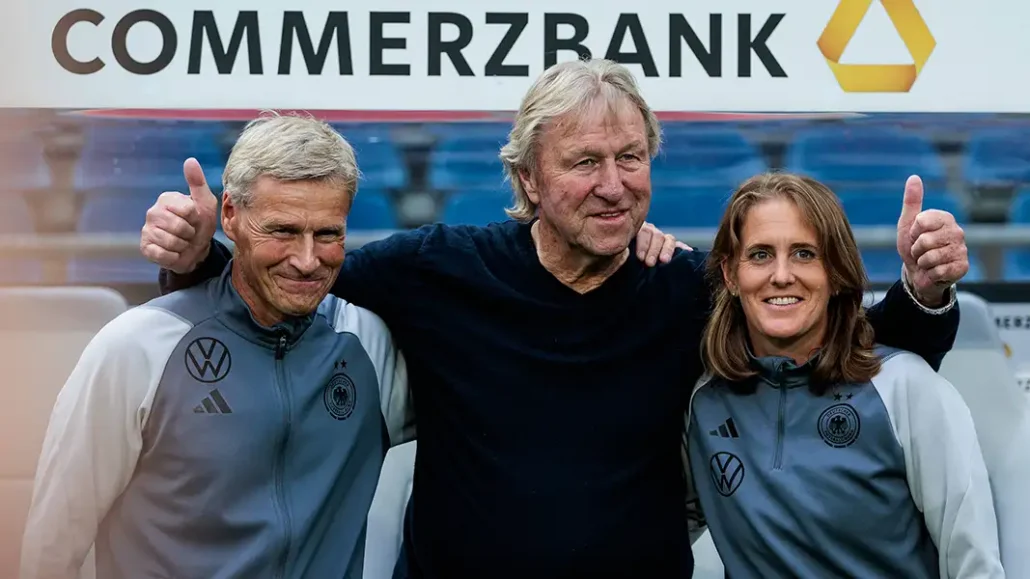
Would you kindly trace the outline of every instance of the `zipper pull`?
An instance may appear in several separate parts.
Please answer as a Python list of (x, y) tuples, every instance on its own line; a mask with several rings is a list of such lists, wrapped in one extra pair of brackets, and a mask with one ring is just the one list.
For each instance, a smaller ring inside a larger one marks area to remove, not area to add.
[(285, 333), (280, 333), (275, 353), (275, 358), (280, 361), (284, 356), (286, 350), (287, 342), (287, 337)]

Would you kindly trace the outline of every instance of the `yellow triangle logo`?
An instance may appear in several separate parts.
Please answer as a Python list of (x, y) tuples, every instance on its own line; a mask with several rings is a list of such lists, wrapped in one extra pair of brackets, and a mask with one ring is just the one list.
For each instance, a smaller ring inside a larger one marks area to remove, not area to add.
[(856, 32), (874, 0), (841, 0), (817, 43), (821, 52), (842, 89), (846, 92), (900, 93), (909, 91), (931, 55), (936, 45), (935, 39), (920, 15), (912, 0), (879, 0), (882, 4), (915, 64), (840, 64), (841, 56)]

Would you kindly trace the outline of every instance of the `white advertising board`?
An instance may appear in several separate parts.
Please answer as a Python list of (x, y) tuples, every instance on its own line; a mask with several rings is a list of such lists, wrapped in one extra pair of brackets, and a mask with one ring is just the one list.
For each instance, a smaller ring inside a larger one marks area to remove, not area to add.
[(991, 310), (1005, 346), (1007, 356), (1015, 374), (1020, 388), (1030, 396), (1030, 303), (996, 303), (991, 305)]
[(184, 0), (157, 3), (138, 0), (14, 0), (5, 6), (5, 32), (0, 37), (0, 107), (223, 109), (274, 108), (320, 110), (508, 111), (518, 109), (520, 97), (546, 66), (586, 53), (627, 63), (635, 73), (649, 102), (657, 111), (790, 112), (1030, 112), (1028, 93), (1030, 3), (1013, 0), (982, 0), (972, 3), (919, 0), (757, 0), (623, 3), (610, 0), (527, 0), (506, 4), (464, 0), (295, 0), (285, 3), (262, 0)]

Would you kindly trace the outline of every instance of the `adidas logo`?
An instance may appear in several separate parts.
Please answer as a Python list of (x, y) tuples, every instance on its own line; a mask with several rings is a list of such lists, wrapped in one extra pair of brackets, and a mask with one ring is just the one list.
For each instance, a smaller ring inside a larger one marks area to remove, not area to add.
[(205, 397), (193, 410), (194, 413), (218, 414), (229, 414), (233, 412), (227, 402), (217, 389), (210, 391), (209, 396)]
[(723, 438), (739, 438), (739, 433), (732, 418), (729, 418), (716, 429), (711, 430), (709, 433), (711, 436), (715, 436)]

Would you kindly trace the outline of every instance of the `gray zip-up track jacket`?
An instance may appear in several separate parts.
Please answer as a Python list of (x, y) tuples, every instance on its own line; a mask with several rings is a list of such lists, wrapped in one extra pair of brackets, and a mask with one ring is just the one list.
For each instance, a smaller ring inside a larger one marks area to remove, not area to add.
[(326, 298), (315, 314), (266, 328), (256, 323), (230, 281), (231, 263), (220, 278), (154, 300), (118, 316), (92, 339), (57, 399), (43, 447), (23, 547), (22, 576), (29, 579), (74, 578), (94, 542), (98, 577), (106, 579), (178, 578), (185, 579), (320, 577), (353, 578), (361, 577), (367, 516), (388, 446), (413, 438), (405, 366), (383, 322), (373, 314), (333, 297)]
[(921, 358), (908, 352), (877, 348), (884, 365), (869, 384), (838, 384), (819, 397), (808, 388), (811, 363), (797, 367), (790, 359), (774, 357), (751, 359), (758, 374), (754, 394), (735, 394), (724, 381), (703, 376), (692, 396), (683, 443), (692, 493), (687, 505), (696, 530), (707, 524), (729, 577), (740, 579), (811, 578), (845, 577), (927, 579), (941, 577), (991, 579), (1003, 577), (995, 512), (988, 476), (970, 413), (959, 393)]

